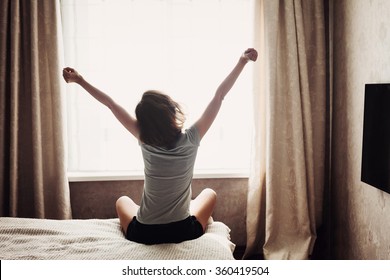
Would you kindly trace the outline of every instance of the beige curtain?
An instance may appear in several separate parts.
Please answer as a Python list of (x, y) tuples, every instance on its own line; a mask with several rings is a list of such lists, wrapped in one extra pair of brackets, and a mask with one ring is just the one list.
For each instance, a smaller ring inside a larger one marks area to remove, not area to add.
[(266, 259), (307, 259), (312, 252), (316, 236), (316, 230), (321, 223), (322, 213), (322, 199), (324, 180), (325, 123), (326, 111), (326, 63), (324, 9), (323, 0), (257, 0), (256, 5), (256, 44), (261, 53), (256, 75), (257, 83), (254, 96), (255, 116), (255, 136), (253, 146), (252, 169), (249, 184), (247, 218), (247, 232), (248, 236), (246, 257), (256, 254), (263, 254)]
[(66, 174), (65, 149), (62, 101), (61, 75), (60, 20), (58, 0), (42, 1), (20, 0), (1, 0), (0, 5), (0, 79), (1, 83), (0, 108), (0, 212), (2, 216), (67, 219), (71, 217), (69, 190)]

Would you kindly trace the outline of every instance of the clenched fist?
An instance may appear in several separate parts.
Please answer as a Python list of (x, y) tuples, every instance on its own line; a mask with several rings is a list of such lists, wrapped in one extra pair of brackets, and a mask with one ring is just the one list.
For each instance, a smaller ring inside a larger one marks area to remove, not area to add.
[(258, 55), (257, 51), (253, 48), (251, 48), (247, 49), (243, 54), (242, 57), (246, 62), (251, 61), (256, 61), (258, 56)]
[(82, 80), (82, 76), (74, 69), (69, 67), (67, 67), (63, 69), (63, 77), (66, 82), (69, 83), (75, 82), (76, 83), (80, 82)]

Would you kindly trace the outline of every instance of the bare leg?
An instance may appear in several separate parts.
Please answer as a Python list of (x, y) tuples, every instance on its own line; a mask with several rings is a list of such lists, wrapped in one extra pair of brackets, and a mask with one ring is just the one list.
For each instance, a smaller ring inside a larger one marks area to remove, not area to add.
[(126, 236), (128, 226), (133, 219), (136, 215), (139, 208), (139, 207), (132, 199), (127, 196), (121, 196), (116, 202), (116, 208), (117, 214), (119, 218), (121, 226)]
[(205, 231), (208, 223), (208, 221), (212, 214), (213, 213), (216, 202), (216, 195), (215, 191), (209, 188), (205, 188), (194, 200), (191, 201), (190, 210), (191, 214), (195, 216), (202, 226), (204, 231)]

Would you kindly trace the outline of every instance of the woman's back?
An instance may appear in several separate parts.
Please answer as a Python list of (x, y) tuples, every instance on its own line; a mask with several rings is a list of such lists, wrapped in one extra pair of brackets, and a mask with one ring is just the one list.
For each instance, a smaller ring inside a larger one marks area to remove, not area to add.
[(173, 148), (169, 149), (160, 148), (141, 143), (145, 169), (145, 181), (143, 197), (137, 217), (140, 222), (146, 224), (163, 224), (182, 220), (190, 216), (189, 207), (191, 199), (191, 184), (196, 156), (200, 140), (199, 133), (194, 125), (191, 128), (182, 133)]

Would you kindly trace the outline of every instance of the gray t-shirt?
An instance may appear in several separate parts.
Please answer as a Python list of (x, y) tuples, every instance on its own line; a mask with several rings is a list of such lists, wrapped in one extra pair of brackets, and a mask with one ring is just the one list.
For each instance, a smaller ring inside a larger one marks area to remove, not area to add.
[(164, 224), (178, 221), (186, 219), (190, 214), (189, 208), (191, 200), (191, 184), (196, 156), (200, 141), (199, 133), (195, 125), (181, 134), (174, 148), (168, 150), (163, 148), (156, 147), (145, 144), (141, 144), (142, 155), (143, 153), (145, 178), (143, 195), (137, 215), (137, 220), (144, 224)]

